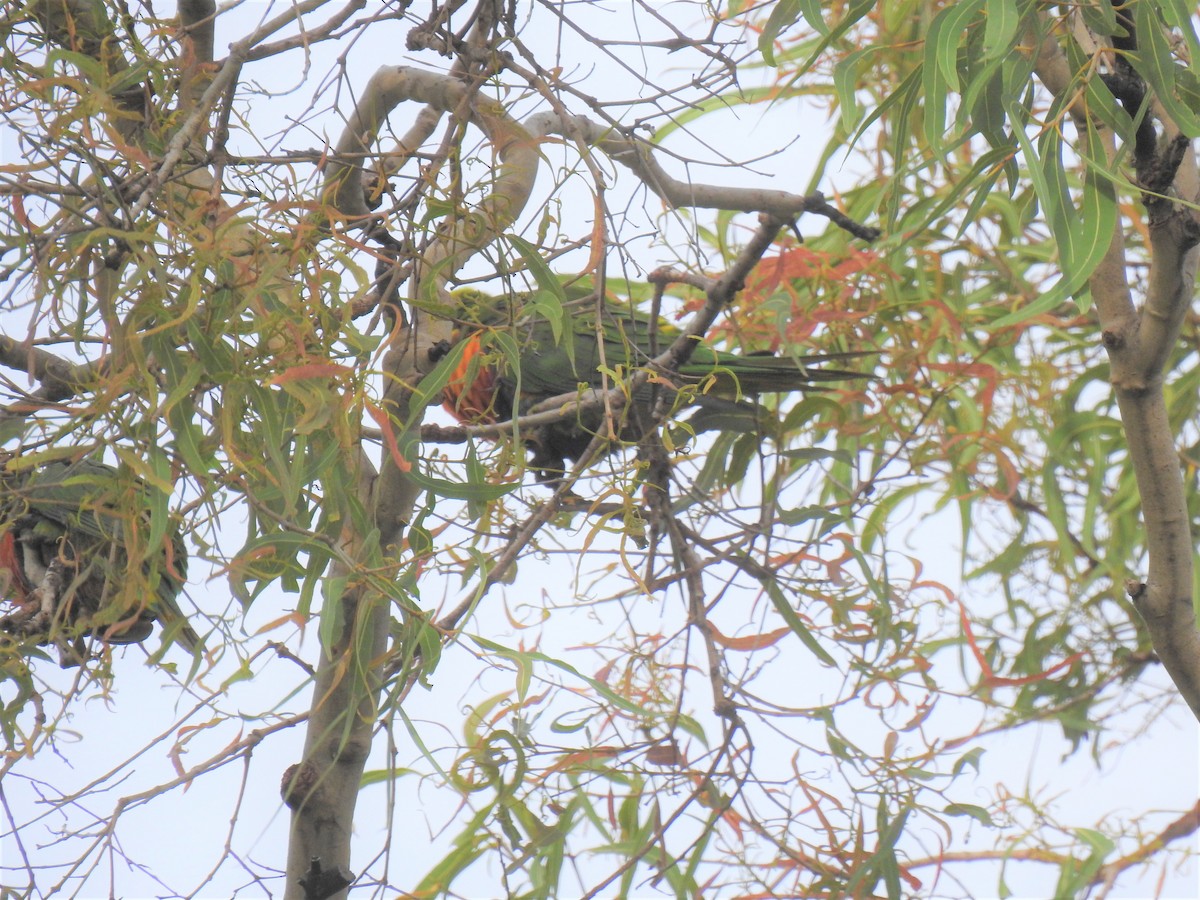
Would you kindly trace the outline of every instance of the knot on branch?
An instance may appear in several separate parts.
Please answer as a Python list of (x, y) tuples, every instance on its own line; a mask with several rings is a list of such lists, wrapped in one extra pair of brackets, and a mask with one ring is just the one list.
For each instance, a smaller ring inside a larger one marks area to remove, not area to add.
[(1113, 47), (1120, 52), (1114, 60), (1112, 71), (1100, 76), (1103, 82), (1136, 125), (1134, 137), (1134, 163), (1137, 180), (1144, 190), (1143, 201), (1150, 215), (1151, 225), (1160, 224), (1176, 208), (1170, 192), (1176, 176), (1190, 146), (1190, 139), (1179, 133), (1160, 148), (1158, 134), (1154, 125), (1153, 109), (1145, 80), (1124, 54), (1136, 54), (1139, 48), (1134, 22), (1127, 9), (1119, 8), (1116, 17), (1126, 33), (1113, 36)]
[(1134, 604), (1138, 605), (1145, 600), (1147, 592), (1147, 584), (1131, 579), (1126, 582), (1125, 587), (1126, 593)]
[(1193, 215), (1185, 215), (1183, 219), (1182, 232), (1180, 237), (1181, 249), (1187, 251), (1200, 244), (1200, 223)]
[(319, 784), (319, 777), (315, 767), (307, 762), (291, 765), (285, 771), (281, 780), (280, 791), (283, 802), (292, 810), (299, 810), (314, 794)]
[(468, 439), (468, 433), (466, 428), (462, 426), (445, 426), (434, 423), (423, 423), (420, 428), (420, 437), (422, 442), (435, 443), (465, 443)]
[(325, 869), (319, 857), (313, 857), (308, 872), (298, 880), (304, 891), (305, 900), (325, 900), (350, 886), (354, 880), (354, 874), (345, 867), (337, 866), (332, 869)]
[(1148, 160), (1142, 161), (1139, 155), (1137, 166), (1137, 179), (1148, 195), (1145, 200), (1148, 207), (1154, 204), (1174, 205), (1168, 195), (1175, 180), (1176, 176), (1190, 146), (1190, 139), (1179, 133), (1164, 147), (1161, 154), (1155, 152)]

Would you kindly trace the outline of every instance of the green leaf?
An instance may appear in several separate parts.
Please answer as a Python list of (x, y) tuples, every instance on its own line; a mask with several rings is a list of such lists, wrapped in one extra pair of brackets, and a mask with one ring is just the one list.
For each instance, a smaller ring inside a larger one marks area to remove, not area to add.
[[(1036, 302), (991, 322), (991, 329), (999, 330), (1027, 321), (1051, 309), (1086, 286), (1088, 280), (1107, 251), (1117, 224), (1117, 203), (1114, 189), (1107, 171), (1099, 162), (1088, 164), (1081, 193), (1081, 208), (1077, 210), (1070, 199), (1067, 178), (1062, 159), (1062, 141), (1057, 129), (1047, 129), (1039, 142), (1040, 150), (1034, 148), (1021, 127), (1015, 133), (1028, 163), (1028, 170), (1045, 217), (1057, 243), (1062, 278)], [(1011, 119), (1024, 111), (1010, 100), (1009, 113)], [(1093, 127), (1089, 122), (1089, 144), (1099, 146)]]
[[(738, 104), (747, 106), (777, 98), (779, 91), (775, 86), (765, 87), (748, 87), (739, 90), (735, 97), (720, 95), (707, 96), (692, 103), (657, 126), (651, 139), (654, 144), (662, 144), (667, 137), (707, 114), (726, 111), (733, 105)], [(609, 278), (610, 287), (614, 282)]]
[(1086, 860), (1070, 859), (1063, 864), (1055, 891), (1055, 896), (1065, 897), (1078, 895), (1088, 887), (1103, 863), (1104, 858), (1113, 852), (1115, 845), (1108, 837), (1092, 829), (1080, 828), (1075, 830), (1076, 837), (1090, 848), (1091, 852)]
[(366, 770), (360, 778), (360, 787), (365, 787), (376, 784), (385, 784), (393, 782), (407, 775), (420, 775), (419, 770), (398, 767), (381, 770)]
[[(920, 91), (921, 81), (921, 69), (915, 68), (903, 80), (900, 85), (869, 112), (857, 131), (848, 142), (851, 146), (855, 145), (869, 127), (884, 116), (894, 105), (901, 104), (903, 112), (912, 109), (915, 104)], [(898, 130), (893, 146), (903, 147), (907, 140), (908, 117), (904, 113), (894, 117), (893, 127)], [(904, 158), (902, 153), (897, 159)]]
[(960, 756), (955, 762), (952, 771), (953, 775), (958, 776), (969, 765), (977, 774), (980, 770), (979, 763), (980, 759), (985, 751), (982, 747), (975, 747)]
[(1076, 837), (1086, 844), (1092, 851), (1094, 856), (1102, 858), (1112, 853), (1116, 848), (1115, 843), (1108, 837), (1102, 833), (1093, 829), (1085, 828), (1076, 828), (1075, 833)]
[(875, 0), (852, 0), (846, 10), (845, 16), (834, 28), (829, 28), (826, 23), (825, 28), (817, 28), (818, 32), (822, 35), (822, 39), (808, 48), (808, 55), (806, 59), (797, 69), (797, 78), (808, 72), (811, 68), (823, 55), (828, 47), (840, 38), (861, 19), (874, 9), (876, 4)]
[(1103, 3), (1082, 3), (1078, 8), (1086, 25), (1099, 36), (1109, 37), (1114, 36), (1127, 36), (1126, 30), (1119, 25), (1112, 2)]
[(1016, 0), (986, 0), (985, 27), (983, 41), (983, 60), (997, 59), (1007, 54), (1016, 40), (1021, 19)]
[(889, 533), (889, 526), (891, 517), (901, 505), (905, 504), (914, 496), (922, 494), (928, 489), (926, 485), (919, 483), (913, 483), (884, 493), (870, 506), (866, 520), (861, 530), (861, 548), (864, 553), (871, 553), (877, 540)]
[[(1087, 78), (1085, 96), (1089, 128), (1094, 127), (1093, 118), (1111, 128), (1121, 138), (1122, 147), (1119, 153), (1122, 158), (1128, 151), (1128, 147), (1134, 140), (1135, 133), (1133, 120), (1120, 103), (1116, 99), (1102, 79), (1098, 77)], [(1097, 150), (1088, 149), (1089, 155), (1095, 154)], [(1109, 4), (1098, 4), (1108, 8)]]
[(1200, 119), (1179, 97), (1176, 90), (1176, 76), (1177, 66), (1158, 13), (1159, 4), (1140, 0), (1134, 4), (1135, 24), (1139, 45), (1137, 53), (1130, 56), (1130, 61), (1151, 86), (1155, 96), (1163, 105), (1174, 122), (1185, 135), (1192, 138), (1200, 136)]
[[(1200, 41), (1197, 36), (1194, 17), (1195, 9), (1183, 0), (1160, 0), (1156, 5), (1166, 21), (1167, 25), (1183, 36), (1187, 43), (1188, 51), (1188, 58), (1193, 60), (1200, 59)], [(1095, 4), (1101, 7), (1110, 8), (1112, 4)], [(1179, 74), (1183, 74), (1189, 70), (1182, 70)]]
[[(758, 41), (758, 48), (767, 64), (771, 66), (776, 66), (774, 46), (776, 40), (783, 31), (795, 24), (800, 14), (800, 0), (778, 0), (764, 25)], [(819, 7), (816, 15), (820, 19)], [(822, 18), (820, 23), (824, 28), (824, 22)]]
[(975, 17), (987, 0), (967, 0), (947, 6), (937, 17), (931, 27), (926, 40), (927, 47), (925, 65), (930, 65), (929, 45), (933, 43), (933, 53), (937, 67), (949, 89), (957, 92), (960, 86), (958, 68), (958, 51), (966, 30), (970, 25), (970, 20)]
[[(568, 299), (559, 277), (549, 268), (537, 247), (515, 234), (510, 234), (506, 238), (518, 251), (535, 281), (537, 288), (530, 300), (533, 310), (550, 323), (555, 342), (563, 346), (563, 335), (565, 330), (566, 312), (564, 305)], [(574, 362), (573, 343), (568, 340), (565, 345), (569, 358)]]
[(922, 76), (925, 106), (925, 136), (931, 147), (940, 150), (945, 146), (945, 130), (946, 108), (949, 94), (959, 90), (958, 51), (968, 21), (978, 14), (985, 0), (967, 0), (945, 7), (935, 18), (926, 37), (925, 50), (922, 65)]
[(813, 30), (822, 35), (828, 35), (829, 29), (823, 17), (823, 6), (820, 0), (797, 0), (802, 15), (805, 21)]
[(550, 729), (552, 733), (563, 734), (577, 733), (584, 730), (593, 720), (596, 714), (591, 710), (573, 710), (562, 713), (551, 722)]
[(1005, 164), (1011, 157), (1012, 151), (1008, 148), (992, 149), (979, 157), (968, 172), (954, 180), (951, 185), (924, 208), (914, 207), (900, 224), (901, 229), (914, 233), (920, 233), (933, 226), (951, 211), (966, 193), (990, 177), (994, 179), (1002, 171)]
[(853, 462), (854, 456), (849, 451), (842, 449), (800, 448), (798, 449), (784, 450), (779, 453), (780, 456), (806, 463), (811, 462), (829, 460), (839, 461), (847, 464)]
[(345, 619), (342, 599), (348, 586), (348, 576), (340, 576), (328, 575), (322, 583), (323, 600), (319, 615), (319, 636), (321, 646), (326, 653), (332, 653), (335, 645), (340, 637)]
[(818, 522), (822, 523), (818, 533), (824, 535), (832, 528), (845, 523), (845, 514), (816, 505), (807, 505), (798, 508), (781, 510), (779, 516), (780, 523), (790, 526), (798, 525), (808, 522)]
[(453, 880), (493, 847), (494, 839), (486, 825), (488, 819), (493, 813), (494, 804), (488, 803), (466, 822), (453, 842), (453, 849), (436, 864), (413, 890), (413, 896), (430, 897), (447, 894)]
[(772, 604), (791, 630), (819, 661), (830, 667), (835, 667), (836, 663), (832, 656), (823, 648), (815, 636), (799, 617), (795, 610), (791, 606), (788, 599), (773, 580), (769, 580), (762, 584)]
[(553, 666), (583, 681), (607, 701), (617, 706), (624, 711), (649, 718), (655, 718), (654, 714), (647, 709), (628, 700), (615, 692), (603, 682), (582, 674), (568, 663), (535, 651), (517, 651), (478, 635), (474, 635), (470, 638), (482, 648), (498, 654), (503, 657), (514, 660), (519, 657)]
[(944, 814), (951, 816), (967, 816), (973, 818), (985, 825), (992, 826), (995, 824), (986, 809), (972, 804), (950, 803), (944, 809)]
[(839, 106), (842, 126), (847, 132), (852, 132), (861, 117), (861, 110), (858, 105), (857, 98), (859, 87), (859, 75), (861, 63), (870, 55), (879, 53), (880, 47), (864, 47), (848, 54), (835, 65), (833, 73), (833, 82)]

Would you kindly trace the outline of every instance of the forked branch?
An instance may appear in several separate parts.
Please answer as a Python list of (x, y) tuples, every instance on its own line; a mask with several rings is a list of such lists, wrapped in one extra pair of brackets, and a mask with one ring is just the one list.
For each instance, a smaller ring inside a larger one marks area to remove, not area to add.
[[(1132, 298), (1122, 222), (1115, 225), (1106, 254), (1088, 283), (1099, 315), (1102, 341), (1110, 358), (1111, 378), (1142, 503), (1149, 567), (1145, 582), (1132, 578), (1126, 588), (1147, 625), (1155, 650), (1194, 714), (1200, 717), (1200, 639), (1193, 600), (1193, 542), (1184, 481), (1164, 395), (1165, 369), (1178, 341), (1180, 328), (1195, 293), (1200, 222), (1194, 207), (1199, 197), (1193, 144), (1168, 117), (1130, 61), (1139, 48), (1133, 22), (1121, 9), (1117, 11), (1126, 34), (1115, 41), (1116, 96), (1141, 122), (1134, 135), (1133, 159), (1148, 219), (1151, 260), (1143, 305), (1137, 309)], [(1045, 86), (1063, 96), (1071, 88), (1064, 55), (1054, 36), (1046, 36), (1037, 49), (1037, 72)], [(1115, 166), (1119, 151), (1111, 130), (1090, 127), (1085, 157)]]

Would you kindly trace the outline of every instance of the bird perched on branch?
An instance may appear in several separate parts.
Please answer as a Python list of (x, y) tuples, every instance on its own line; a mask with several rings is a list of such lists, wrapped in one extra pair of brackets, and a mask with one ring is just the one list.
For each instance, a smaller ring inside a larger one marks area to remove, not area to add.
[(175, 601), (186, 580), (187, 556), (177, 522), (171, 521), (157, 546), (150, 546), (149, 487), (138, 485), (140, 511), (124, 512), (118, 494), (125, 488), (113, 467), (87, 458), (78, 461), (56, 460), (35, 468), (16, 468), (9, 458), (0, 471), (0, 588), (17, 609), (0, 619), (3, 630), (64, 646), (91, 634), (110, 644), (140, 643), (150, 636), (157, 620), (168, 635), (192, 652), (200, 642)]
[[(566, 460), (579, 460), (597, 432), (616, 442), (636, 442), (655, 424), (655, 404), (665, 400), (664, 413), (691, 406), (696, 410), (687, 423), (691, 431), (753, 429), (760, 407), (742, 398), (819, 388), (821, 383), (861, 378), (861, 373), (820, 367), (863, 355), (854, 353), (796, 357), (761, 353), (739, 354), (719, 350), (704, 341), (697, 341), (688, 360), (673, 371), (658, 370), (650, 363), (678, 338), (680, 330), (627, 304), (606, 300), (599, 306), (593, 293), (560, 305), (534, 301), (526, 294), (495, 298), (472, 288), (454, 291), (458, 343), (462, 345), (460, 360), (443, 392), (444, 407), (462, 424), (491, 424), (526, 415), (539, 407), (563, 409), (575, 403), (559, 420), (522, 429), (521, 436), (533, 452), (530, 463), (543, 482), (563, 476)], [(620, 389), (634, 371), (649, 368), (649, 378), (621, 403), (606, 402), (594, 389)]]

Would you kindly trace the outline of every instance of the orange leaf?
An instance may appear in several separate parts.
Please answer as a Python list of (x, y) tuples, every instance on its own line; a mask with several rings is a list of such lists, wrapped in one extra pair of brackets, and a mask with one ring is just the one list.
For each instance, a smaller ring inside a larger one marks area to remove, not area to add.
[(292, 612), (280, 617), (265, 624), (258, 629), (254, 634), (261, 634), (269, 632), (277, 628), (290, 623), (300, 626), (305, 625), (305, 618), (296, 612)]
[(374, 404), (367, 402), (365, 406), (368, 413), (381, 429), (386, 444), (390, 455), (399, 470), (406, 473), (410, 471), (412, 467), (410, 462), (404, 458), (397, 443), (392, 422), (386, 412)]
[(24, 205), (22, 197), (18, 194), (12, 194), (11, 200), (14, 216), (17, 222), (25, 229), (30, 230), (32, 226)]
[(784, 627), (767, 633), (751, 635), (740, 637), (730, 637), (723, 634), (710, 622), (709, 629), (715, 642), (728, 649), (739, 651), (754, 651), (769, 647), (791, 633), (791, 628)]

